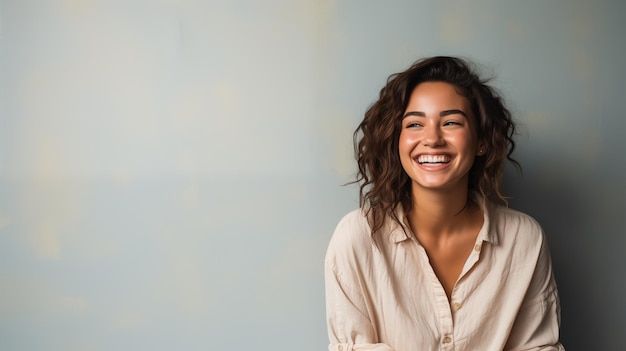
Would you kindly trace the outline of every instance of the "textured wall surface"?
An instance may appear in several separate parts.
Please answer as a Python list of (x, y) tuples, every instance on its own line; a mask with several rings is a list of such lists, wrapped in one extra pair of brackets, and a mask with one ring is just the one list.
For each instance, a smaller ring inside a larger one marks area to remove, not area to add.
[(326, 245), (339, 218), (358, 205), (355, 186), (341, 186), (355, 173), (350, 135), (389, 74), (405, 69), (418, 57), (440, 54), (465, 56), (485, 65), (520, 123), (517, 157), (524, 167), (523, 176), (508, 172), (505, 185), (513, 207), (530, 213), (543, 224), (549, 238), (562, 301), (562, 340), (568, 350), (621, 350), (626, 343), (626, 215), (626, 114), (623, 103), (626, 51), (624, 42), (626, 3), (619, 1), (481, 1), (245, 0), (0, 0), (0, 350), (326, 350), (322, 262)]

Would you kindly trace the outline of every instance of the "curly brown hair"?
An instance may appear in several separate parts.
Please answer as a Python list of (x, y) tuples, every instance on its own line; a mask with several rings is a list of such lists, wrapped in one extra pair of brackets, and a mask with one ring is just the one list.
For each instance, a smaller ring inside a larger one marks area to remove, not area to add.
[(366, 110), (364, 118), (354, 133), (354, 145), (358, 168), (358, 172), (354, 183), (360, 183), (360, 206), (365, 209), (373, 234), (381, 229), (388, 217), (399, 223), (401, 222), (395, 212), (396, 205), (401, 204), (406, 212), (412, 210), (411, 180), (402, 167), (398, 150), (402, 118), (413, 90), (419, 83), (436, 81), (449, 83), (456, 87), (459, 94), (468, 99), (474, 116), (477, 118), (477, 136), (486, 146), (486, 154), (476, 157), (473, 165), (469, 172), (468, 190), (476, 190), (486, 199), (506, 204), (506, 199), (500, 191), (500, 183), (506, 158), (520, 170), (520, 164), (511, 156), (516, 144), (513, 139), (515, 127), (510, 111), (506, 108), (500, 95), (491, 87), (487, 85), (490, 79), (481, 79), (474, 71), (468, 61), (454, 57), (437, 56), (418, 60), (407, 70), (391, 75), (380, 92), (379, 99)]

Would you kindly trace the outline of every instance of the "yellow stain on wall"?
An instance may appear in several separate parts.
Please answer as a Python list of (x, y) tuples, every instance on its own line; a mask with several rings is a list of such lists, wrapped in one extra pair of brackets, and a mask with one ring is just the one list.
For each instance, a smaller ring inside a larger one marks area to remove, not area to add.
[(449, 45), (455, 45), (460, 44), (466, 41), (471, 30), (472, 29), (467, 26), (469, 15), (472, 11), (472, 5), (468, 2), (460, 1), (455, 6), (451, 6), (446, 12), (439, 15), (438, 28), (439, 37), (441, 41)]
[(183, 207), (189, 209), (196, 208), (200, 200), (200, 186), (197, 182), (192, 180), (187, 184), (183, 187), (180, 193), (180, 200)]
[(460, 44), (466, 41), (468, 37), (467, 32), (463, 26), (461, 17), (445, 16), (440, 19), (439, 25), (439, 35), (442, 41), (450, 45), (455, 45)]
[(510, 20), (506, 22), (506, 31), (509, 37), (517, 41), (519, 41), (526, 38), (526, 34), (527, 26), (526, 26), (521, 22), (517, 20)]
[(112, 179), (115, 184), (119, 186), (125, 186), (130, 184), (133, 180), (133, 175), (131, 171), (129, 169), (125, 168), (118, 168), (120, 169), (113, 170), (112, 173)]
[(17, 239), (29, 247), (37, 258), (44, 260), (60, 260), (63, 255), (63, 240), (71, 240), (71, 229), (79, 225), (80, 215), (83, 211), (85, 198), (84, 188), (74, 183), (70, 178), (62, 177), (62, 172), (55, 171), (51, 172), (43, 170), (38, 174), (39, 178), (22, 183), (19, 188), (18, 197), (18, 217), (26, 219), (23, 230), (15, 234)]
[(177, 164), (179, 173), (180, 173), (186, 176), (191, 176), (197, 173), (197, 166), (196, 166), (199, 161), (195, 153), (189, 150), (185, 150), (178, 157), (178, 162)]
[[(597, 74), (595, 67), (597, 65), (597, 61), (592, 58), (586, 47), (584, 48), (572, 48), (568, 62), (573, 75), (583, 82), (588, 82), (594, 79)], [(587, 103), (590, 101), (586, 101)]]
[(590, 169), (594, 167), (599, 161), (600, 156), (603, 148), (603, 136), (601, 132), (597, 130), (595, 130), (586, 135), (586, 137), (581, 146), (581, 151), (576, 155), (578, 163), (579, 161), (586, 165)]
[(564, 23), (563, 31), (565, 39), (564, 44), (565, 44), (564, 61), (572, 76), (584, 83), (592, 83), (599, 76), (598, 63), (598, 52), (592, 49), (603, 35), (599, 32), (592, 15), (599, 8), (591, 3), (580, 2), (568, 9), (568, 15)]
[(88, 303), (86, 299), (82, 297), (68, 296), (60, 296), (57, 301), (57, 303), (60, 309), (67, 312), (73, 312), (77, 313), (84, 312), (88, 307)]
[(211, 100), (207, 96), (212, 87), (209, 83), (202, 84), (190, 83), (184, 87), (180, 88), (170, 99), (166, 107), (166, 112), (169, 118), (176, 121), (171, 127), (180, 134), (187, 134), (196, 132), (200, 129), (207, 128), (209, 124), (208, 117), (214, 108), (211, 104)]
[(229, 114), (236, 114), (240, 100), (237, 95), (236, 91), (230, 84), (226, 83), (222, 83), (217, 86), (216, 93), (223, 111)]
[(542, 130), (548, 128), (551, 124), (551, 118), (549, 118), (548, 114), (544, 112), (540, 111), (530, 111), (525, 114), (526, 125), (531, 129)]
[(66, 188), (67, 172), (57, 140), (44, 134), (35, 150), (35, 172), (33, 182), (26, 187), (19, 197), (21, 213), (32, 222), (27, 224), (27, 243), (32, 249), (37, 257), (44, 260), (59, 260), (62, 254), (61, 231), (74, 216), (79, 205), (72, 202)]
[[(190, 257), (181, 256), (173, 263), (173, 269), (174, 277), (169, 277), (170, 286), (176, 289), (171, 291), (174, 295), (174, 300), (179, 310), (189, 316), (202, 314), (209, 309), (211, 292), (206, 278), (206, 274), (204, 269), (198, 260)], [(175, 282), (175, 284), (170, 283)]]
[(9, 216), (0, 214), (0, 230), (4, 229), (10, 226), (12, 222), (11, 218)]
[(63, 0), (62, 5), (63, 3), (63, 8), (68, 12), (73, 15), (81, 15), (85, 13), (90, 7), (91, 5), (91, 1), (89, 0)]
[(57, 139), (61, 136), (56, 137), (49, 135), (40, 135), (39, 144), (37, 149), (35, 169), (36, 169), (36, 178), (40, 180), (58, 179), (65, 178), (67, 171), (65, 166), (64, 168), (64, 157), (60, 150), (61, 148)]
[(58, 260), (61, 255), (61, 244), (60, 242), (58, 225), (52, 221), (47, 221), (42, 223), (41, 224), (36, 234), (35, 232), (34, 240), (32, 244), (37, 255), (40, 259), (51, 260)]
[(143, 323), (142, 318), (138, 313), (128, 311), (119, 314), (114, 317), (113, 324), (116, 328), (124, 330), (130, 330), (137, 329)]
[(19, 275), (0, 275), (0, 280), (3, 284), (0, 290), (0, 312), (5, 313), (18, 313), (28, 315), (34, 315), (47, 318), (52, 314), (83, 314), (89, 309), (90, 304), (87, 298), (64, 290), (64, 288), (59, 282), (47, 281), (44, 279), (35, 279), (26, 275), (21, 274)]
[(279, 19), (276, 23), (282, 27), (287, 26), (291, 28), (296, 28), (301, 31), (303, 39), (312, 43), (323, 46), (328, 44), (330, 36), (341, 35), (331, 23), (335, 20), (337, 11), (337, 0), (310, 0), (304, 1), (286, 2), (288, 5), (281, 9)]

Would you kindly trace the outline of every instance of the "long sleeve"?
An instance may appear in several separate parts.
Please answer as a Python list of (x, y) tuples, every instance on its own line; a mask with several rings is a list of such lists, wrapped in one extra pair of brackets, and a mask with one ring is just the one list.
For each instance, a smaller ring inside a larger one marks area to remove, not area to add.
[(514, 323), (505, 350), (548, 351), (564, 351), (564, 347), (559, 342), (560, 312), (560, 306), (557, 288), (553, 275), (551, 260), (545, 237), (542, 232), (542, 245), (532, 279)]
[(371, 295), (368, 289), (374, 286), (366, 281), (367, 271), (371, 271), (372, 259), (372, 248), (367, 224), (356, 211), (342, 219), (336, 229), (327, 251), (325, 259), (325, 278), (327, 322), (330, 344), (329, 351), (359, 351), (363, 350), (376, 351), (393, 351), (392, 347), (379, 342), (379, 336), (375, 327), (374, 312), (375, 307), (371, 299)]
[(393, 351), (392, 348), (385, 344), (376, 342), (377, 338), (375, 329), (368, 315), (366, 305), (362, 295), (352, 286), (342, 281), (341, 277), (336, 270), (336, 267), (332, 261), (327, 260), (325, 266), (326, 298), (327, 319), (328, 331), (330, 342), (329, 351), (348, 351), (352, 350), (357, 351), (363, 350), (376, 351)]

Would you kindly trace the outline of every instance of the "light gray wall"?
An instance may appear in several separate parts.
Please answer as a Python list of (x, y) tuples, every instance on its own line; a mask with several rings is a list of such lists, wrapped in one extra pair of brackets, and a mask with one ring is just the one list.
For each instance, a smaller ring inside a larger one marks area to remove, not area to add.
[(505, 95), (521, 126), (517, 154), (525, 174), (508, 173), (505, 186), (514, 207), (534, 215), (545, 227), (551, 246), (563, 307), (562, 339), (568, 350), (621, 350), (626, 343), (626, 241), (626, 155), (623, 84), (626, 80), (624, 1), (479, 1), (249, 0), (229, 1), (157, 0), (4, 0), (0, 6), (0, 349), (5, 350), (294, 350), (326, 350), (322, 263), (326, 244), (340, 216), (358, 205), (355, 186), (341, 187), (354, 173), (350, 134), (390, 73), (402, 70), (420, 56), (440, 54), (465, 56), (483, 64), (497, 76), (495, 84)]

